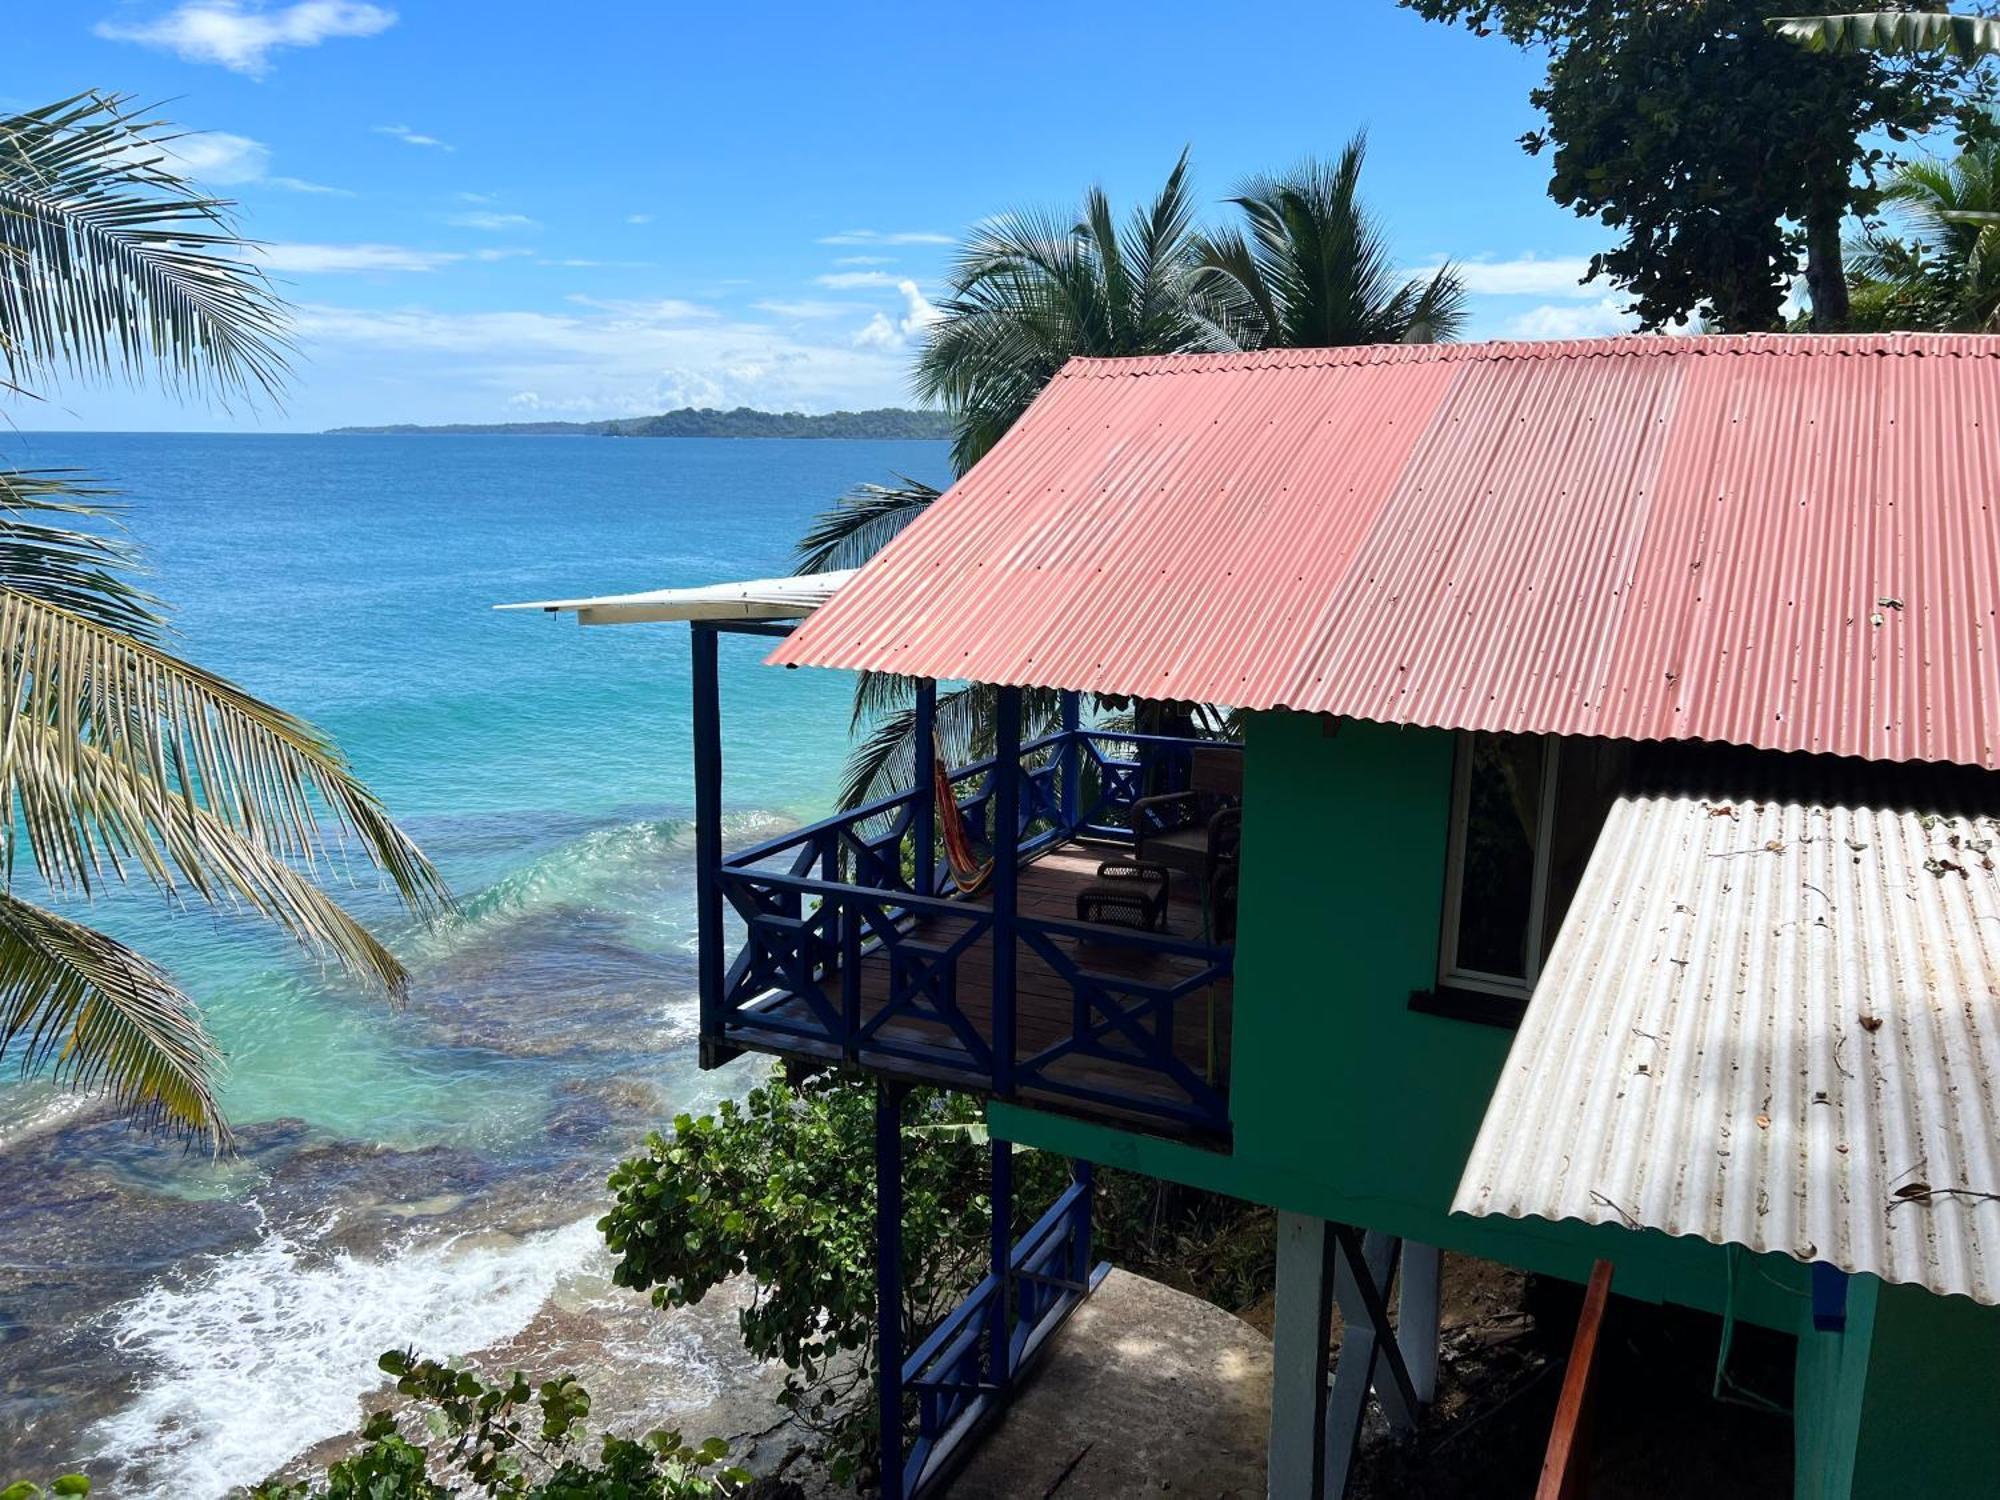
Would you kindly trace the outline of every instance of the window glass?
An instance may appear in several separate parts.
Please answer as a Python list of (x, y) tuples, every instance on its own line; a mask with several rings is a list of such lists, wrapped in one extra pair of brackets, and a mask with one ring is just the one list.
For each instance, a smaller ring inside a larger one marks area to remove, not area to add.
[(1454, 969), (1526, 982), (1531, 977), (1529, 937), (1534, 905), (1538, 839), (1541, 835), (1545, 746), (1539, 736), (1482, 734), (1471, 736), (1463, 806)]

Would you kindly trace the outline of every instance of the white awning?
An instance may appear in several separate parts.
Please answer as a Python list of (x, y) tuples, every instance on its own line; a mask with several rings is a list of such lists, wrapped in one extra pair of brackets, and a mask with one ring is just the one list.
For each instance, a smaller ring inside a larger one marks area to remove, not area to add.
[(1724, 802), (1677, 796), (1626, 797), (1611, 812), (1498, 1083), (1452, 1207), (1459, 1212), (1642, 1226), (1814, 1261), (2000, 1303), (2000, 821), (1898, 810), (1872, 795), (1804, 801)]
[(497, 605), (495, 609), (575, 613), (582, 625), (599, 625), (701, 620), (776, 620), (801, 618), (826, 603), (854, 574), (854, 569), (799, 576), (731, 582), (627, 594)]

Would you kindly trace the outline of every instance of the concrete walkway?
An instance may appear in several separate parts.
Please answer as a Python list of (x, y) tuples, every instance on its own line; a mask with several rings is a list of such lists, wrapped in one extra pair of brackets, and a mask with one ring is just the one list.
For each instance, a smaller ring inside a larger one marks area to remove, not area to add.
[(947, 1494), (950, 1500), (1116, 1500), (1168, 1494), (1193, 1500), (1263, 1500), (1272, 1365), (1269, 1342), (1247, 1324), (1198, 1299), (1116, 1269), (1058, 1333), (1012, 1407), (969, 1457)]

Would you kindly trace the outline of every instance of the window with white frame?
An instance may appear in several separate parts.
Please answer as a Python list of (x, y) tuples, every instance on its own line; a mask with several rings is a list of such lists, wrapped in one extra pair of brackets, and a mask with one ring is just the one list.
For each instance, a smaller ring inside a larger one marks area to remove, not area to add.
[(1417, 1008), (1457, 1017), (1506, 1024), (1515, 1021), (1536, 983), (1611, 806), (1631, 770), (1630, 746), (1613, 741), (1516, 734), (1461, 733), (1456, 753), (1437, 987)]

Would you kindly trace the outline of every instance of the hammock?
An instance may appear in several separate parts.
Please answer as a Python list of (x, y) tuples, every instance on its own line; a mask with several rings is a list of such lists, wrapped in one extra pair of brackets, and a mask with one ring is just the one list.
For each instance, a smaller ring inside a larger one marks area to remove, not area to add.
[(933, 786), (937, 823), (942, 839), (952, 880), (961, 894), (970, 895), (980, 890), (991, 876), (994, 866), (993, 858), (978, 861), (951, 784), (949, 772), (941, 753), (934, 744), (933, 767)]

